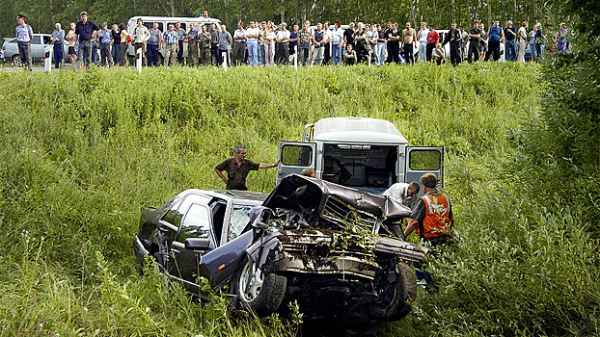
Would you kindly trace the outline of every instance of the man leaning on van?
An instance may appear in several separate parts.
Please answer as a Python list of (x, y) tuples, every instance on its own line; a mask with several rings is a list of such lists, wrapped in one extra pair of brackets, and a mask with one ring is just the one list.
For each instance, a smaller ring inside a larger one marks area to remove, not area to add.
[(134, 44), (134, 52), (137, 59), (137, 51), (140, 47), (142, 50), (143, 65), (146, 66), (147, 62), (146, 55), (147, 43), (150, 37), (149, 29), (143, 25), (143, 19), (139, 18), (137, 20), (137, 25), (135, 28), (133, 33), (134, 37), (133, 46)]

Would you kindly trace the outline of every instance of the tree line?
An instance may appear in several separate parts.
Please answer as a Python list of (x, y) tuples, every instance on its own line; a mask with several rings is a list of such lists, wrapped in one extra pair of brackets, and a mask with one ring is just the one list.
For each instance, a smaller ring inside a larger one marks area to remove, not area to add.
[(572, 18), (559, 16), (558, 3), (548, 0), (533, 0), (529, 1), (505, 0), (327, 0), (294, 1), (284, 0), (206, 0), (201, 2), (190, 0), (145, 1), (135, 0), (113, 2), (108, 5), (105, 1), (93, 0), (76, 1), (68, 0), (44, 0), (40, 1), (18, 0), (0, 0), (0, 32), (3, 37), (13, 37), (17, 14), (26, 15), (35, 32), (50, 33), (56, 22), (66, 23), (78, 20), (80, 11), (86, 10), (95, 22), (124, 23), (133, 15), (181, 16), (197, 16), (207, 11), (210, 16), (218, 18), (232, 29), (238, 20), (247, 22), (251, 20), (271, 20), (275, 22), (299, 23), (307, 19), (314, 21), (334, 21), (339, 20), (343, 23), (358, 21), (377, 23), (392, 21), (401, 23), (410, 21), (414, 24), (423, 21), (435, 24), (439, 27), (447, 27), (454, 20), (466, 25), (478, 18), (485, 22), (513, 20), (517, 23), (524, 20), (555, 24)]

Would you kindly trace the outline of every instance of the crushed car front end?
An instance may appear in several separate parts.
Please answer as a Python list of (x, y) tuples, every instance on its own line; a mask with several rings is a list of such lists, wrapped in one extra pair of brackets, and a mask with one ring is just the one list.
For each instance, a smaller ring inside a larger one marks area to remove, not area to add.
[(273, 210), (274, 216), (273, 220), (274, 228), (270, 235), (270, 240), (276, 240), (279, 244), (271, 246), (273, 251), (262, 262), (263, 271), (285, 275), (288, 280), (287, 301), (298, 301), (306, 320), (338, 319), (363, 321), (376, 320), (393, 320), (402, 318), (410, 309), (410, 303), (416, 294), (416, 282), (410, 264), (426, 261), (427, 249), (395, 238), (378, 235), (385, 219), (406, 217), (411, 212), (396, 204), (388, 204), (388, 199), (316, 179), (299, 176), (289, 176), (284, 179), (267, 199), (263, 205)]

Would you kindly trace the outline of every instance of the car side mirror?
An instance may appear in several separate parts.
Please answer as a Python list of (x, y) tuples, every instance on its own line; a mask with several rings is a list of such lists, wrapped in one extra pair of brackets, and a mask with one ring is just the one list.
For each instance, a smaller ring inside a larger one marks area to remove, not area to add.
[(184, 245), (186, 249), (191, 250), (208, 250), (210, 247), (210, 240), (206, 238), (189, 238), (185, 240)]

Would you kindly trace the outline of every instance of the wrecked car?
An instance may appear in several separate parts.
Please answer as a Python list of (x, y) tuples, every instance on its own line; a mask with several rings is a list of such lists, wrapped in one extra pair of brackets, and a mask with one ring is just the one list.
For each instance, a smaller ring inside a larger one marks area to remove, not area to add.
[[(416, 294), (416, 282), (414, 272), (408, 265), (426, 260), (427, 249), (390, 236), (387, 226), (410, 215), (410, 209), (390, 199), (317, 179), (293, 174), (284, 178), (259, 206), (248, 209), (244, 216), (238, 215), (238, 219), (248, 219), (242, 229), (237, 220), (232, 221), (233, 207), (256, 205), (261, 195), (238, 191), (216, 192), (188, 190), (158, 209), (147, 209), (142, 212), (139, 234), (134, 238), (135, 252), (143, 265), (146, 256), (154, 256), (160, 269), (171, 278), (181, 282), (195, 293), (200, 291), (198, 277), (206, 278), (214, 290), (230, 295), (236, 307), (253, 311), (261, 316), (277, 312), (284, 312), (291, 301), (297, 301), (305, 320), (350, 320), (357, 322), (398, 320), (408, 314), (411, 302)], [(221, 217), (216, 216), (215, 203), (220, 204), (225, 192), (232, 195), (225, 202)]]

